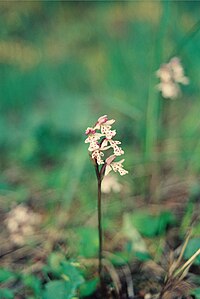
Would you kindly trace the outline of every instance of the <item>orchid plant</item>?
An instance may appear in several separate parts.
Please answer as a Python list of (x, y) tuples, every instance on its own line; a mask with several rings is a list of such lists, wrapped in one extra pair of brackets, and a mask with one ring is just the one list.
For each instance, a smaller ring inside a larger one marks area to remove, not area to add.
[(88, 151), (95, 168), (97, 178), (98, 186), (98, 224), (99, 246), (99, 266), (98, 271), (100, 280), (101, 288), (103, 285), (102, 262), (102, 226), (101, 203), (101, 184), (104, 177), (113, 170), (115, 172), (119, 172), (120, 175), (124, 175), (129, 172), (123, 168), (124, 159), (116, 162), (116, 158), (124, 154), (124, 152), (120, 146), (121, 142), (113, 139), (116, 134), (116, 130), (112, 130), (112, 126), (115, 121), (114, 119), (108, 120), (107, 114), (99, 118), (94, 127), (88, 127), (85, 133), (87, 136), (85, 143), (89, 143)]

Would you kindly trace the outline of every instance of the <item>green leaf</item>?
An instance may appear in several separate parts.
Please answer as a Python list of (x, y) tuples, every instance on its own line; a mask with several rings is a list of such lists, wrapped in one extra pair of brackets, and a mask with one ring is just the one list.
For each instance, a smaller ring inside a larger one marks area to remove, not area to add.
[(23, 282), (25, 286), (26, 286), (32, 289), (35, 295), (39, 295), (41, 291), (41, 282), (36, 276), (32, 275), (25, 275), (22, 279)]
[(193, 235), (195, 236), (199, 236), (200, 234), (200, 222), (198, 222), (195, 226), (194, 224), (193, 231)]
[(163, 234), (166, 231), (167, 225), (172, 224), (175, 222), (174, 216), (169, 212), (163, 212), (159, 215), (151, 215), (146, 211), (140, 211), (133, 213), (131, 216), (131, 220), (136, 229), (144, 236), (147, 237), (154, 237), (154, 236)]
[(48, 258), (48, 264), (50, 268), (50, 272), (51, 271), (56, 275), (60, 275), (62, 271), (61, 267), (61, 263), (65, 258), (61, 253), (57, 252), (54, 252), (50, 254)]
[(135, 255), (138, 260), (146, 262), (144, 261), (147, 261), (151, 259), (151, 258), (150, 254), (146, 252), (136, 252)]
[(130, 252), (134, 251), (137, 252), (142, 252), (146, 253), (147, 252), (147, 248), (143, 238), (142, 237), (137, 229), (133, 224), (132, 219), (132, 215), (126, 213), (123, 217), (123, 221), (122, 232), (124, 236), (130, 240), (130, 241), (127, 245), (127, 251)]
[(194, 203), (192, 202), (188, 202), (188, 204), (186, 206), (185, 213), (184, 213), (180, 227), (180, 235), (183, 236), (185, 235), (185, 232), (190, 225), (192, 216), (193, 214), (194, 207)]
[(200, 299), (200, 288), (195, 288), (191, 293), (191, 295), (194, 295), (196, 299)]
[(163, 211), (163, 213), (162, 211), (158, 217), (159, 219), (159, 224), (157, 232), (159, 235), (164, 233), (166, 230), (168, 225), (172, 225), (175, 224), (175, 218), (173, 214), (169, 211)]
[(73, 282), (73, 284), (75, 288), (84, 282), (83, 276), (80, 274), (80, 270), (78, 269), (77, 268), (77, 262), (75, 266), (75, 264), (72, 263), (74, 262), (63, 260), (65, 259), (63, 255), (59, 253), (55, 252), (49, 256), (48, 262), (49, 266), (47, 269), (47, 271), (52, 271), (55, 276), (56, 274), (56, 277), (61, 278), (61, 276), (64, 280)]
[(49, 281), (45, 286), (45, 290), (43, 294), (43, 299), (69, 299), (73, 297), (74, 295), (74, 290), (73, 285), (68, 282), (59, 280)]
[(6, 193), (4, 192), (12, 190), (12, 186), (7, 183), (3, 182), (0, 182), (0, 193)]
[(0, 289), (0, 299), (13, 299), (14, 297), (14, 295), (12, 291), (6, 288), (2, 289)]
[(84, 228), (79, 228), (77, 231), (79, 239), (78, 243), (77, 243), (79, 255), (83, 256), (87, 258), (95, 257), (97, 255), (98, 251), (98, 236), (97, 231), (95, 228), (87, 227), (82, 227)]
[(49, 260), (50, 267), (49, 268), (50, 272), (52, 270), (55, 275), (60, 278), (59, 280), (55, 280), (50, 282), (45, 285), (45, 290), (43, 293), (43, 298), (46, 299), (56, 298), (57, 299), (69, 299), (75, 296), (77, 288), (84, 282), (84, 279), (79, 270), (72, 262), (65, 261), (63, 260), (63, 256), (58, 253), (54, 253), (50, 255)]
[(79, 274), (75, 267), (69, 265), (65, 266), (65, 272), (62, 276), (64, 280), (57, 280), (51, 281), (45, 285), (45, 290), (43, 293), (43, 299), (69, 299), (73, 298), (76, 294), (77, 287), (82, 283), (84, 282), (84, 281), (83, 277)]
[(80, 273), (78, 269), (70, 263), (65, 261), (61, 263), (61, 267), (62, 275), (63, 278), (68, 281), (72, 284), (73, 284), (74, 289), (76, 288), (84, 282), (84, 278), (83, 277)]
[(130, 256), (129, 256), (130, 254), (124, 251), (122, 252), (115, 252), (115, 254), (112, 254), (110, 258), (109, 258), (113, 265), (120, 266), (126, 265), (129, 261), (130, 260)]
[(80, 290), (80, 296), (83, 297), (91, 295), (96, 290), (97, 286), (97, 285), (99, 281), (96, 277), (95, 279), (94, 279), (87, 281), (86, 281), (81, 285)]
[[(184, 253), (184, 257), (185, 259), (189, 259), (200, 247), (200, 238), (192, 238), (194, 239), (190, 239)], [(193, 264), (200, 265), (200, 255), (198, 255), (195, 260)]]
[(0, 283), (5, 282), (11, 279), (15, 278), (15, 274), (10, 271), (6, 269), (2, 269), (4, 268), (0, 269)]

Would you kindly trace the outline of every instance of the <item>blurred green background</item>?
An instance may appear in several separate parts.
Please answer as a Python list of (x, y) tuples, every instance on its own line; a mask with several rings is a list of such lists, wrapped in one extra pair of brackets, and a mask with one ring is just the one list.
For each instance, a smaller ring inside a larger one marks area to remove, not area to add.
[[(20, 258), (8, 248), (8, 230), (4, 225), (0, 235), (1, 251), (4, 267), (19, 271), (23, 269), (21, 279), (26, 291), (11, 284), (12, 294), (7, 296), (0, 294), (0, 298), (14, 298), (14, 294), (20, 294), (18, 298), (39, 298), (45, 282), (52, 287), (50, 278), (63, 279), (63, 269), (59, 268), (59, 261), (72, 257), (95, 258), (98, 250), (96, 206), (96, 181), (94, 169), (89, 159), (85, 139), (85, 129), (95, 123), (100, 116), (106, 114), (117, 121), (113, 126), (117, 131), (116, 139), (121, 141), (125, 154), (124, 168), (128, 170), (130, 174), (117, 178), (121, 185), (121, 191), (117, 194), (113, 193), (104, 195), (103, 202), (103, 224), (105, 235), (105, 251), (118, 252), (127, 260), (132, 260), (133, 254), (142, 261), (152, 256), (158, 261), (162, 254), (168, 226), (179, 228), (175, 233), (182, 241), (188, 228), (197, 215), (196, 205), (199, 199), (200, 189), (199, 181), (200, 167), (200, 117), (200, 80), (200, 1), (73, 1), (69, 2), (55, 1), (0, 1), (0, 196), (0, 214), (3, 224), (9, 216), (9, 212), (15, 205), (23, 203), (41, 216), (40, 229), (23, 248)], [(162, 98), (156, 87), (158, 83), (156, 72), (162, 63), (168, 62), (173, 56), (178, 56), (190, 81), (189, 85), (181, 87), (182, 92), (177, 100), (167, 100)], [(88, 263), (82, 260), (84, 277), (96, 277), (95, 269), (88, 272)], [(24, 270), (31, 273), (29, 265), (39, 266), (37, 276), (23, 277)], [(10, 286), (6, 277), (14, 275), (2, 270), (0, 277), (8, 290)], [(191, 252), (186, 254), (184, 258), (189, 258), (199, 245), (199, 239), (193, 239)], [(51, 298), (51, 288), (47, 288), (44, 298)], [(196, 225), (194, 235), (199, 235), (200, 227)], [(97, 280), (90, 293), (96, 288)], [(56, 291), (60, 289), (59, 279)], [(175, 249), (178, 243), (172, 242)], [(170, 211), (174, 211), (176, 219)]]
[[(1, 100), (0, 105), (1, 191), (1, 203), (5, 210), (9, 209), (13, 202), (24, 202), (44, 208), (52, 209), (56, 206), (83, 207), (82, 213), (86, 215), (94, 210), (96, 206), (95, 195), (96, 185), (94, 173), (87, 154), (87, 147), (84, 143), (84, 131), (88, 126), (92, 126), (100, 115), (106, 114), (116, 120), (117, 138), (121, 140), (125, 153), (125, 169), (129, 169), (129, 176), (122, 178), (130, 198), (136, 195), (157, 198), (163, 181), (167, 177), (177, 177), (182, 181), (187, 180), (187, 186), (196, 182), (200, 168), (199, 113), (200, 105), (199, 96), (200, 58), (199, 5), (198, 1), (180, 2), (171, 1), (89, 2), (34, 1), (26, 2), (0, 2), (0, 96)], [(190, 80), (190, 85), (183, 87), (181, 97), (175, 101), (162, 99), (156, 88), (157, 80), (155, 74), (161, 64), (168, 61), (173, 56), (179, 56)]]

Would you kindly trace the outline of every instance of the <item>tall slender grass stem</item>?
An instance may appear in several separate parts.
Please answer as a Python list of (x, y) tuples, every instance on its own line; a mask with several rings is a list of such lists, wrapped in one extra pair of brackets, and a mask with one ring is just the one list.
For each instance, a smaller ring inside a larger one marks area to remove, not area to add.
[(188, 244), (189, 240), (191, 236), (191, 230), (189, 230), (189, 232), (184, 243), (181, 251), (177, 261), (176, 264), (176, 266), (179, 266), (181, 261), (186, 248)]

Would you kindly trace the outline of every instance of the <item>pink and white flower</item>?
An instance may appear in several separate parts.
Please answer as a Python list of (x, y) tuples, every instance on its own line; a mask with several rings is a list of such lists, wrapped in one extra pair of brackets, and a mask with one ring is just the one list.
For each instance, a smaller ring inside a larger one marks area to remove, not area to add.
[(110, 130), (111, 126), (101, 126), (101, 132), (104, 136), (105, 134), (106, 139), (112, 139), (116, 134), (116, 130)]
[(96, 141), (91, 141), (88, 149), (91, 153), (92, 152), (100, 148), (100, 146), (98, 142)]
[(108, 120), (108, 119), (107, 115), (103, 115), (105, 116), (101, 116), (98, 120), (97, 123), (96, 123), (94, 128), (96, 129), (100, 129), (103, 125), (104, 127), (109, 126), (111, 129), (111, 125), (116, 121), (114, 119)]
[(104, 155), (104, 153), (103, 152), (99, 150), (96, 150), (92, 152), (92, 159), (96, 159), (98, 165), (104, 164), (104, 160), (103, 162), (102, 158)]
[(114, 162), (114, 161), (116, 157), (116, 156), (114, 155), (110, 156), (110, 157), (106, 159), (106, 165), (107, 163), (106, 167), (105, 176), (109, 174), (112, 169), (114, 172), (118, 172), (121, 174), (119, 175), (124, 175), (128, 173), (128, 171), (124, 169), (122, 163), (126, 160), (124, 159), (123, 159), (117, 162)]
[[(113, 148), (114, 152), (115, 155), (118, 156), (122, 156), (120, 155), (124, 154), (124, 152), (121, 147), (120, 147), (117, 145), (122, 143), (120, 141), (116, 141), (115, 139), (115, 141), (111, 139), (107, 139), (105, 138), (102, 143), (102, 146), (105, 147), (107, 148), (105, 149), (112, 148)], [(109, 143), (110, 145), (110, 146), (108, 145)]]
[[(100, 117), (94, 127), (88, 127), (85, 133), (87, 136), (85, 143), (89, 143), (88, 151), (91, 152), (91, 158), (95, 160), (98, 165), (106, 164), (106, 168), (105, 175), (107, 175), (112, 169), (114, 172), (118, 172), (122, 175), (128, 173), (123, 167), (122, 162), (123, 164), (124, 159), (118, 162), (112, 162), (116, 157), (125, 154), (121, 147), (117, 146), (122, 142), (115, 140), (111, 139), (116, 135), (116, 130), (112, 130), (112, 125), (115, 121), (114, 119), (108, 120), (107, 114)], [(109, 150), (107, 149), (112, 149), (114, 153), (105, 160), (103, 160), (104, 155), (104, 151)]]
[(122, 143), (119, 141), (109, 140), (110, 144), (114, 151), (114, 155), (119, 156), (123, 155), (124, 153), (124, 152), (121, 147), (120, 147), (117, 145)]
[(91, 142), (99, 140), (99, 139), (104, 135), (100, 133), (96, 133), (95, 129), (88, 127), (86, 130), (85, 134), (88, 136), (86, 140), (85, 139), (85, 143), (91, 143)]

